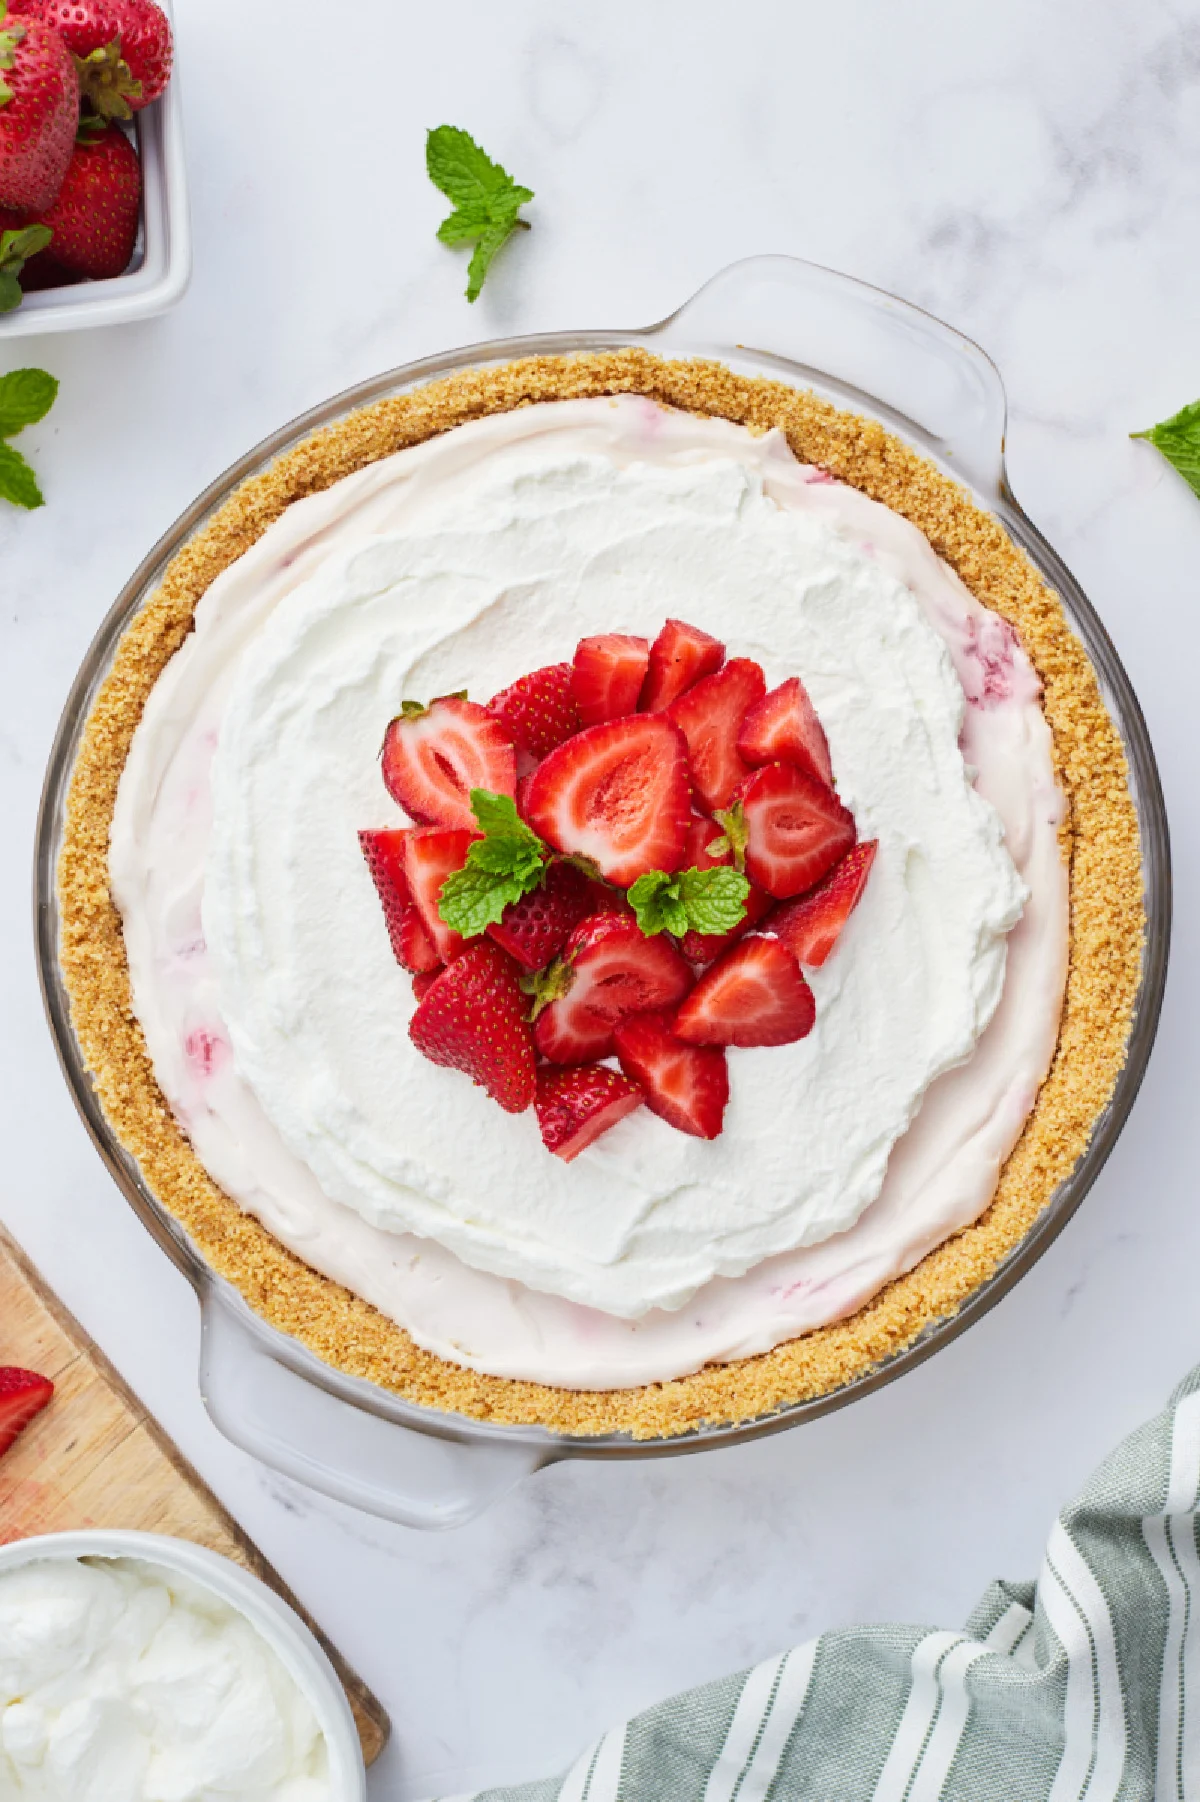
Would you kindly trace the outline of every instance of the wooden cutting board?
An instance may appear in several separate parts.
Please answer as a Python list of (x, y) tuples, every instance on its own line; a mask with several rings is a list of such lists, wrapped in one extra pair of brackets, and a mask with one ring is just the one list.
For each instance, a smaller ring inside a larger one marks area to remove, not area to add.
[(309, 1617), (278, 1575), (120, 1378), (98, 1347), (46, 1286), (8, 1234), (0, 1226), (0, 1363), (34, 1369), (53, 1379), (56, 1396), (0, 1461), (0, 1544), (41, 1533), (88, 1528), (133, 1529), (185, 1538), (225, 1555), (267, 1583), (306, 1621), (328, 1654), (344, 1686), (356, 1719), (367, 1765), (379, 1755), (391, 1728), (384, 1708)]

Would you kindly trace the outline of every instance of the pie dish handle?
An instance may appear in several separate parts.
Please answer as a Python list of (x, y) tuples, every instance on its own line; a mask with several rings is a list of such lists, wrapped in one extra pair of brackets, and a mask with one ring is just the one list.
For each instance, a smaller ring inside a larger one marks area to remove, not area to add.
[(805, 382), (842, 405), (892, 417), (887, 423), (944, 462), (991, 504), (1008, 497), (1004, 463), (1007, 399), (999, 371), (980, 345), (920, 308), (857, 279), (798, 258), (770, 254), (746, 259), (723, 268), (677, 311), (645, 334), (646, 342), (667, 353), (715, 356), (735, 367), (751, 359), (755, 374), (769, 374), (773, 363), (785, 380)]
[(301, 1347), (259, 1322), (237, 1295), (212, 1282), (202, 1296), (200, 1390), (209, 1417), (224, 1436), (262, 1462), (314, 1490), (366, 1512), (414, 1528), (443, 1529), (465, 1524), (554, 1456), (547, 1448), (526, 1439), (494, 1436), (447, 1415), (428, 1427), (402, 1424), (390, 1411), (405, 1406), (366, 1382), (340, 1378)]

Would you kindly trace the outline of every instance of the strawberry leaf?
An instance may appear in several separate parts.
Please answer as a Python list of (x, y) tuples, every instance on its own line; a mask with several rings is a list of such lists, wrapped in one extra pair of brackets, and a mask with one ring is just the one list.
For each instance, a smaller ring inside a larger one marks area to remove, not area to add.
[(34, 224), (22, 228), (6, 230), (0, 236), (0, 313), (10, 312), (20, 305), (23, 295), (18, 279), (27, 260), (48, 246), (53, 235), (51, 229), (41, 224)]
[(24, 457), (7, 443), (0, 442), (0, 498), (30, 510), (42, 506), (45, 502), (33, 470)]
[(731, 850), (737, 872), (744, 869), (745, 856), (748, 834), (742, 802), (736, 801), (729, 810), (715, 810), (714, 818), (723, 830), (723, 839), (713, 841), (706, 847), (710, 855), (719, 856)]
[(1131, 436), (1149, 441), (1157, 448), (1189, 485), (1196, 494), (1200, 496), (1200, 400), (1186, 406), (1170, 418)]
[(562, 958), (556, 958), (543, 970), (523, 973), (518, 979), (520, 990), (532, 998), (532, 1005), (528, 1017), (531, 1023), (536, 1020), (545, 1007), (552, 1002), (561, 998), (568, 992), (574, 978), (570, 965)]

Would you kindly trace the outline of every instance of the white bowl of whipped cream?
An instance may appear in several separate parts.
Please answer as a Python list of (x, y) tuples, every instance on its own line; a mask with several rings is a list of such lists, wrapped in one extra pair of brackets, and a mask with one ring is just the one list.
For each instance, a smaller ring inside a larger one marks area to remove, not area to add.
[(33, 1537), (0, 1548), (0, 1796), (71, 1802), (143, 1802), (166, 1795), (183, 1802), (218, 1794), (230, 1802), (362, 1802), (366, 1773), (352, 1713), (333, 1669), (311, 1632), (290, 1608), (260, 1581), (223, 1557), (187, 1541), (133, 1531), (85, 1530)]

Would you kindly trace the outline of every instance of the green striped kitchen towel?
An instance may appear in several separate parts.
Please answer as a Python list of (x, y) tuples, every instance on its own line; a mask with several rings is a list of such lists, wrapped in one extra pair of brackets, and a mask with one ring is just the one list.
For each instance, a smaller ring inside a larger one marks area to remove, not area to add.
[(1152, 1802), (1200, 1802), (1200, 1564), (1196, 1527), (1200, 1480), (1200, 1368), (1184, 1381), (1163, 1413), (1130, 1436), (1102, 1466), (1053, 1527), (1037, 1583), (993, 1582), (961, 1632), (886, 1625), (831, 1632), (744, 1672), (674, 1698), (613, 1729), (586, 1751), (565, 1776), (478, 1794), (478, 1802), (773, 1802)]

